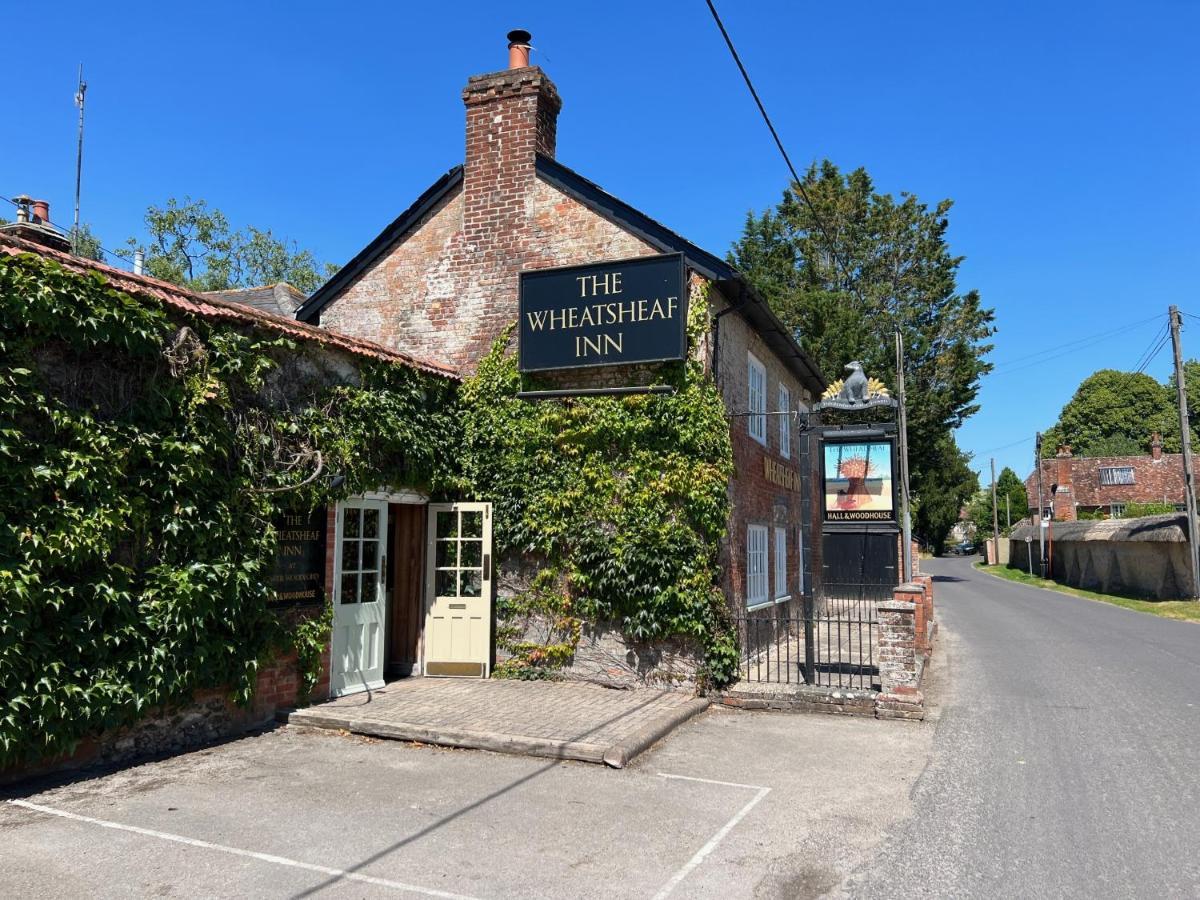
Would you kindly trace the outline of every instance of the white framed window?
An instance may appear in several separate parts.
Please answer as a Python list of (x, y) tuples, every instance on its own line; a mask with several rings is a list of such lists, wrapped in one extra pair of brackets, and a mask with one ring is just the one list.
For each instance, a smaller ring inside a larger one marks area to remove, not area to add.
[(789, 595), (789, 589), (787, 577), (787, 530), (777, 526), (774, 530), (774, 575), (775, 587), (774, 596), (776, 600), (788, 599)]
[(765, 445), (767, 438), (766, 429), (766, 368), (753, 354), (747, 353), (748, 408), (747, 427), (749, 435)]
[(805, 592), (803, 546), (804, 548), (804, 534), (802, 526), (797, 526), (797, 569), (798, 573), (797, 590), (797, 596), (803, 596)]
[(780, 384), (778, 392), (778, 407), (780, 427), (779, 436), (780, 441), (779, 452), (785, 458), (790, 458), (791, 452), (791, 413), (790, 393), (786, 385)]
[(746, 602), (748, 607), (754, 607), (769, 602), (768, 591), (768, 528), (760, 525), (747, 525)]
[(1131, 485), (1135, 484), (1135, 475), (1133, 466), (1122, 466), (1118, 467), (1101, 467), (1099, 470), (1099, 482), (1102, 486), (1125, 485)]
[(1125, 512), (1125, 503), (1114, 503), (1110, 505), (1110, 512), (1111, 518), (1118, 519), (1123, 517)]

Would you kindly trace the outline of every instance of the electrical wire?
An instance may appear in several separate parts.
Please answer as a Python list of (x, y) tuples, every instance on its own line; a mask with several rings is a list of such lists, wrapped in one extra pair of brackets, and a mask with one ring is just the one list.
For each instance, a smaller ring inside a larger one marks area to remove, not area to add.
[(1044, 349), (995, 363), (989, 375), (1015, 371), (1039, 364), (1062, 355), (1089, 347), (1108, 338), (1160, 319), (1161, 313), (1147, 318), (1127, 323), (1111, 329), (1082, 337), (1063, 343), (1050, 346)]
[(831, 255), (841, 270), (851, 290), (858, 295), (857, 283), (836, 251), (836, 245), (822, 218), (810, 198), (802, 180), (798, 174), (766, 109), (712, 0), (705, 0), (717, 26), (768, 129), (791, 175), (799, 196), (808, 209), (830, 250)]

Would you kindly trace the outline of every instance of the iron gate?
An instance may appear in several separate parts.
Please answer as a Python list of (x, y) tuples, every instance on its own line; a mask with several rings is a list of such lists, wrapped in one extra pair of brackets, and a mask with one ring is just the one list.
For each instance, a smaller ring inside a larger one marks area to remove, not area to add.
[(769, 608), (739, 616), (737, 623), (741, 644), (740, 678), (750, 682), (815, 685), (863, 689), (880, 689), (877, 654), (878, 604), (892, 600), (892, 586), (887, 584), (824, 584), (813, 594), (804, 598), (802, 611), (798, 616), (786, 607)]

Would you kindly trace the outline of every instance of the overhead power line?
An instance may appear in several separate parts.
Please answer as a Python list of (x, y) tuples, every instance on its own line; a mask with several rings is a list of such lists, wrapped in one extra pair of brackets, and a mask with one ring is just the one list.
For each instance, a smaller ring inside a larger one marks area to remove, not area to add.
[(820, 214), (811, 200), (803, 182), (798, 174), (768, 113), (712, 0), (705, 0), (717, 26), (768, 129), (790, 173), (799, 196), (813, 217), (815, 223), (827, 243), (832, 257), (846, 279), (848, 287), (857, 294), (857, 288), (848, 268), (838, 254), (835, 243)]

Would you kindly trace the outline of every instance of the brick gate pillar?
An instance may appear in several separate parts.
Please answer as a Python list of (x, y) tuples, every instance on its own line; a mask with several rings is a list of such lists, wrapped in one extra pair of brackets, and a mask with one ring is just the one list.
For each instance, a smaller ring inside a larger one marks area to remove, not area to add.
[(925, 714), (923, 695), (919, 688), (921, 673), (917, 639), (917, 612), (924, 599), (924, 587), (916, 583), (907, 583), (895, 587), (892, 601), (883, 603), (878, 607), (879, 629), (878, 653), (881, 685), (881, 692), (876, 701), (876, 717), (881, 718), (923, 719)]

